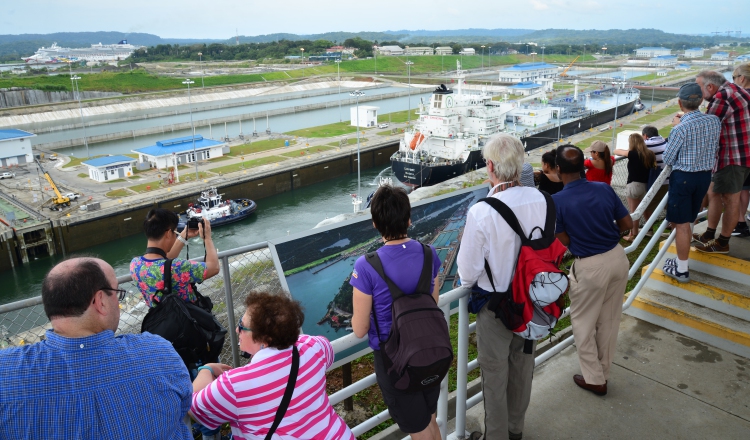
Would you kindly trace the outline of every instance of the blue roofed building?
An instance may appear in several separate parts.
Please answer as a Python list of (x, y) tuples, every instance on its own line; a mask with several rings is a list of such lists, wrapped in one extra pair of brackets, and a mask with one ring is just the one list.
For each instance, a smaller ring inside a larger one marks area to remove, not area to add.
[(705, 49), (696, 47), (697, 48), (690, 48), (685, 50), (684, 55), (687, 58), (700, 58), (704, 56), (704, 50)]
[(229, 152), (227, 143), (203, 138), (203, 136), (195, 134), (193, 137), (189, 136), (159, 141), (154, 145), (138, 149), (131, 150), (139, 155), (139, 162), (145, 163), (149, 163), (151, 167), (161, 169), (167, 168), (176, 165), (192, 163), (197, 160), (201, 161), (223, 156), (225, 152)]
[(750, 54), (742, 54), (744, 55), (737, 56), (735, 60), (736, 61), (741, 63), (750, 62)]
[(508, 87), (508, 89), (512, 94), (517, 95), (529, 96), (530, 95), (539, 92), (544, 86), (540, 84), (533, 82), (521, 82)]
[(32, 147), (30, 139), (37, 135), (18, 129), (0, 129), (0, 167), (5, 168), (33, 162), (33, 158)]
[(672, 66), (676, 65), (678, 61), (678, 57), (675, 55), (663, 55), (659, 56), (652, 57), (649, 61), (649, 66), (657, 67), (661, 67)]
[(646, 57), (650, 58), (655, 57), (666, 55), (671, 55), (671, 50), (667, 48), (663, 47), (644, 47), (636, 49), (636, 57)]
[(122, 179), (133, 175), (133, 167), (136, 161), (134, 158), (121, 155), (111, 155), (88, 160), (81, 163), (88, 167), (90, 178), (98, 182), (105, 182), (111, 180)]
[(558, 75), (558, 68), (557, 66), (542, 62), (533, 62), (531, 63), (523, 63), (514, 65), (500, 70), (499, 73), (499, 81), (506, 83), (514, 83), (534, 81), (541, 78), (552, 78)]
[(711, 59), (714, 60), (728, 60), (729, 58), (729, 52), (719, 51), (711, 55)]

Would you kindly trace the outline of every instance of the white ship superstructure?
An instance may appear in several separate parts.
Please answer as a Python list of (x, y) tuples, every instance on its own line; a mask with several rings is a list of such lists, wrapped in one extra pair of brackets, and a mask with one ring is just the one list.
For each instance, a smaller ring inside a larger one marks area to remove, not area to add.
[(130, 44), (125, 39), (118, 43), (106, 45), (101, 43), (96, 44), (92, 44), (90, 48), (65, 48), (58, 46), (56, 42), (49, 47), (42, 47), (36, 51), (34, 55), (23, 59), (28, 63), (42, 63), (47, 64), (82, 61), (93, 62), (101, 62), (116, 61), (126, 59), (136, 50), (143, 47)]

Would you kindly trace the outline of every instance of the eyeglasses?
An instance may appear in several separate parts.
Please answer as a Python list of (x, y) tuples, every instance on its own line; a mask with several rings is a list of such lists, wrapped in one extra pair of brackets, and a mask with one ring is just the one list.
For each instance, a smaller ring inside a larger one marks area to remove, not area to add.
[(118, 289), (106, 287), (105, 287), (98, 289), (101, 290), (107, 290), (117, 292), (118, 296), (118, 301), (122, 301), (127, 293), (127, 291), (122, 289)]
[(246, 331), (247, 332), (252, 332), (252, 329), (247, 327), (244, 327), (240, 321), (237, 326), (238, 330), (238, 332)]

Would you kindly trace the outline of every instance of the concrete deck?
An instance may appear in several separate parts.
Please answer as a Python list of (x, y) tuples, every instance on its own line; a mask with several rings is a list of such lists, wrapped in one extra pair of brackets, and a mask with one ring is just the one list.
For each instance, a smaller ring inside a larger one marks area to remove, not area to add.
[[(535, 369), (531, 401), (527, 414), (523, 438), (527, 440), (540, 439), (745, 439), (750, 438), (750, 360), (731, 354), (637, 319), (623, 315), (618, 343), (618, 351), (612, 367), (607, 396), (600, 397), (577, 387), (571, 377), (580, 372), (575, 345)], [(467, 416), (467, 431), (483, 430), (484, 410), (481, 404), (470, 410)], [(449, 431), (453, 431), (452, 420)]]

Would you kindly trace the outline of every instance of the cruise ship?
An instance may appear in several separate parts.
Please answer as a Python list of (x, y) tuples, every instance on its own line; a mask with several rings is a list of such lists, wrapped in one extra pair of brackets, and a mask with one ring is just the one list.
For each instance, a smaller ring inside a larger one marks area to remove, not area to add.
[(463, 93), (462, 88), (464, 77), (459, 64), (455, 78), (457, 85), (455, 91), (442, 85), (434, 91), (428, 103), (421, 103), (418, 110), (419, 118), (412, 128), (407, 129), (397, 151), (391, 157), (391, 168), (397, 179), (406, 185), (417, 187), (433, 185), (485, 166), (481, 153), (483, 145), (490, 136), (504, 131), (518, 137), (524, 144), (525, 151), (529, 151), (554, 141), (611, 121), (631, 113), (639, 98), (639, 90), (619, 84), (597, 90), (579, 94), (577, 85), (573, 96), (551, 100), (547, 99), (544, 92), (517, 100), (494, 101), (490, 94), (483, 90), (479, 93)]
[(101, 42), (97, 44), (92, 44), (90, 48), (65, 48), (58, 46), (56, 42), (49, 47), (42, 47), (37, 50), (34, 55), (23, 59), (25, 62), (31, 64), (49, 64), (75, 62), (81, 61), (94, 62), (103, 62), (123, 60), (129, 57), (134, 51), (143, 47), (130, 44), (126, 40), (122, 40), (116, 44), (103, 45)]

